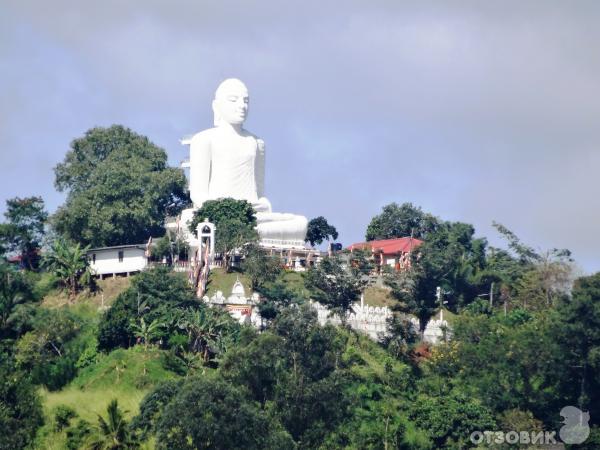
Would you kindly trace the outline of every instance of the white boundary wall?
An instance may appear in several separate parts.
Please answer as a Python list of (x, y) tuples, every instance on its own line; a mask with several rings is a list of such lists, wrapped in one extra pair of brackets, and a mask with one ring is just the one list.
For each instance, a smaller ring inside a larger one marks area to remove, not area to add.
[[(347, 322), (351, 328), (366, 334), (373, 340), (378, 340), (380, 335), (387, 331), (387, 321), (393, 314), (389, 308), (385, 307), (375, 307), (358, 303), (352, 304), (353, 313), (349, 313)], [(436, 343), (442, 339), (444, 334), (444, 330), (449, 328), (447, 321), (434, 320), (429, 321), (424, 333), (424, 341), (430, 343)], [(315, 301), (311, 301), (310, 304), (316, 310), (319, 324), (324, 325), (328, 323), (336, 325), (341, 325), (341, 320), (337, 314), (331, 314), (328, 308)], [(417, 333), (419, 329), (419, 324), (417, 319), (411, 317), (410, 321)]]

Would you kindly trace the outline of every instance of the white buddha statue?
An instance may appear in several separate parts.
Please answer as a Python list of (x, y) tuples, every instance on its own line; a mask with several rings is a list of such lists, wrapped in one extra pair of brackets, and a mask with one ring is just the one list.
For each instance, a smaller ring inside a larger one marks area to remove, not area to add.
[[(212, 106), (214, 114), (214, 127), (197, 133), (188, 142), (190, 146), (190, 174), (189, 183), (190, 195), (195, 209), (200, 208), (206, 200), (230, 197), (250, 202), (256, 211), (257, 227), (263, 245), (282, 247), (304, 247), (307, 225), (307, 218), (298, 215), (272, 212), (271, 204), (264, 194), (265, 164), (265, 146), (264, 141), (242, 128), (248, 112), (249, 97), (247, 87), (238, 79), (227, 79), (220, 84), (216, 91)], [(184, 223), (190, 214), (187, 209), (182, 216)]]

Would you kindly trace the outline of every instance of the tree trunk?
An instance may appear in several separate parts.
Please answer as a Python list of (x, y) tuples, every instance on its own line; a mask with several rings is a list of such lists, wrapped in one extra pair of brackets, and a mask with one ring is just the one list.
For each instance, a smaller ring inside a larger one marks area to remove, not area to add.
[(421, 341), (424, 341), (424, 333), (429, 320), (429, 318), (421, 317), (419, 317), (419, 332)]

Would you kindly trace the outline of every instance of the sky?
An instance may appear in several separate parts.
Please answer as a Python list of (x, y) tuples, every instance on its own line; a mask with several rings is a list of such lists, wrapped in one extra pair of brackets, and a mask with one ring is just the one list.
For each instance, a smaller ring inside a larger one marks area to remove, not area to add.
[(174, 167), (187, 157), (187, 147), (180, 145), (179, 138), (212, 126), (211, 101), (218, 83), (229, 76), (242, 79), (250, 90), (250, 112), (245, 127), (266, 141), (266, 191), (275, 211), (326, 217), (340, 232), (339, 241), (346, 245), (363, 240), (368, 222), (385, 204), (410, 202), (443, 219), (470, 223), (495, 246), (503, 245), (491, 222), (502, 223), (535, 249), (569, 248), (585, 273), (600, 271), (600, 179), (600, 1), (354, 1), (303, 1), (105, 0), (101, 2), (0, 0), (0, 213), (9, 197), (41, 195), (52, 212), (65, 200), (55, 189), (53, 169), (64, 157), (71, 141), (92, 127), (124, 124), (165, 149)]

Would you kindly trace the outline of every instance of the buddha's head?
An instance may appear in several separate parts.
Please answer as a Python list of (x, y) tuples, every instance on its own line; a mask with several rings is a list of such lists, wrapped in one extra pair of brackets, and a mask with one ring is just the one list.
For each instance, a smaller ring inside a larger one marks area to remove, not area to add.
[(212, 104), (214, 115), (214, 125), (218, 126), (223, 122), (233, 125), (241, 125), (245, 120), (247, 115), (249, 98), (247, 89), (243, 82), (237, 79), (231, 78), (223, 81), (218, 87), (215, 93), (215, 97)]

